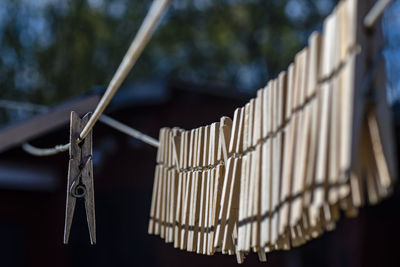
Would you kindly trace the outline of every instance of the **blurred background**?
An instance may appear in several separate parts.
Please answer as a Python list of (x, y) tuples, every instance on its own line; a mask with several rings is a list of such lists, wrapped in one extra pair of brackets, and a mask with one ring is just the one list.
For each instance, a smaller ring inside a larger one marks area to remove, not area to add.
[[(62, 245), (68, 158), (68, 153), (42, 158), (27, 155), (16, 143), (27, 140), (36, 146), (47, 147), (69, 141), (68, 121), (70, 109), (82, 113), (92, 111), (119, 64), (150, 6), (151, 1), (105, 0), (0, 0), (0, 266), (188, 266), (236, 266), (236, 259), (230, 256), (218, 255), (210, 257), (181, 251), (157, 237), (146, 235), (155, 163), (156, 149), (120, 133), (98, 122), (94, 130), (94, 170), (98, 245), (90, 246), (83, 205), (78, 205), (72, 227), (69, 245)], [(332, 0), (246, 0), (174, 0), (153, 37), (106, 112), (120, 121), (156, 138), (159, 128), (165, 126), (178, 126), (188, 129), (217, 121), (224, 115), (232, 117), (235, 108), (245, 103), (270, 79), (286, 68), (300, 49), (305, 46), (312, 31), (321, 29), (323, 20), (332, 10), (338, 1)], [(342, 218), (334, 231), (326, 234), (302, 247), (286, 252), (272, 252), (268, 258), (268, 266), (396, 266), (400, 239), (399, 194), (397, 185), (395, 195), (376, 206), (363, 208), (356, 219)], [(382, 19), (382, 27), (385, 39), (384, 55), (386, 60), (388, 99), (393, 111), (397, 139), (399, 135), (400, 65), (400, 0), (396, 0), (386, 11)], [(256, 255), (249, 255), (244, 266), (259, 265)]]

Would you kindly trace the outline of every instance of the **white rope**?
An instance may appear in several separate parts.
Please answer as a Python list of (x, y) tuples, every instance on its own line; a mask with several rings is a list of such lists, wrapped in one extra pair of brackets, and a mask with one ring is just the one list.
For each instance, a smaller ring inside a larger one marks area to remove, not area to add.
[(364, 25), (366, 28), (370, 28), (375, 25), (377, 21), (382, 14), (383, 12), (392, 1), (393, 0), (378, 0), (365, 17), (364, 20)]
[[(119, 131), (139, 140), (145, 143), (155, 147), (159, 147), (159, 141), (139, 131), (119, 122), (112, 118), (103, 114), (99, 119), (99, 121)], [(70, 145), (69, 143), (62, 145), (58, 145), (52, 148), (39, 148), (32, 145), (28, 143), (24, 143), (21, 148), (26, 152), (32, 155), (41, 157), (44, 156), (49, 156), (53, 155), (69, 150)]]
[(64, 145), (58, 145), (52, 148), (38, 148), (29, 144), (30, 143), (26, 143), (22, 144), (22, 149), (26, 152), (32, 155), (41, 157), (44, 156), (49, 156), (53, 155), (69, 150), (70, 145), (69, 143)]
[(119, 131), (139, 140), (147, 144), (157, 147), (159, 146), (159, 141), (147, 135), (142, 133), (139, 131), (119, 122), (110, 117), (103, 114), (99, 119), (99, 121)]
[(152, 5), (145, 18), (138, 32), (130, 46), (121, 63), (108, 86), (107, 90), (101, 99), (89, 121), (85, 126), (80, 135), (79, 140), (83, 140), (93, 127), (115, 94), (140, 55), (146, 45), (150, 39), (163, 14), (166, 10), (171, 0), (154, 0)]

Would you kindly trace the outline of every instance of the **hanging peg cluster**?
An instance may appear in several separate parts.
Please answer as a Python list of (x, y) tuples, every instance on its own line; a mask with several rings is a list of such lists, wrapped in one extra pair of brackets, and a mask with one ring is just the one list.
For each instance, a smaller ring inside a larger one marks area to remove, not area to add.
[(93, 168), (92, 159), (92, 131), (79, 143), (78, 139), (81, 132), (89, 120), (91, 113), (86, 114), (81, 120), (78, 114), (72, 111), (70, 121), (70, 139), (69, 154), (70, 158), (69, 162), (68, 177), (66, 203), (66, 209), (64, 235), (64, 244), (68, 244), (72, 221), (75, 209), (76, 200), (82, 198), (84, 199), (85, 208), (86, 212), (90, 238), (90, 241), (92, 245), (96, 243), (95, 211), (94, 202)]
[(348, 216), (355, 216), (359, 208), (368, 202), (374, 204), (389, 195), (396, 175), (394, 148), (389, 110), (387, 106), (383, 67), (377, 67), (382, 41), (380, 29), (364, 30), (362, 20), (375, 1), (342, 0), (324, 22), (322, 33), (313, 33), (309, 39), (309, 45), (297, 54), (293, 63), (275, 79), (257, 92), (257, 97), (235, 111), (233, 121), (225, 117), (218, 123), (188, 131), (164, 128), (160, 132), (160, 139), (150, 215), (149, 233), (159, 235), (177, 248), (209, 255), (219, 252), (226, 254), (235, 254), (239, 263), (243, 262), (245, 255), (252, 251), (258, 254), (260, 261), (266, 261), (265, 253), (275, 250), (286, 250), (300, 245), (334, 228), (342, 210)]
[(151, 208), (149, 228), (149, 233), (159, 235), (168, 243), (173, 243), (174, 247), (209, 255), (214, 254), (213, 243), (217, 221), (216, 211), (218, 211), (221, 197), (221, 186), (223, 179), (223, 172), (224, 152), (220, 143), (229, 138), (231, 119), (222, 117), (221, 122), (189, 131), (185, 131), (176, 128), (172, 129), (164, 128), (160, 130), (160, 144), (157, 155), (157, 163)]

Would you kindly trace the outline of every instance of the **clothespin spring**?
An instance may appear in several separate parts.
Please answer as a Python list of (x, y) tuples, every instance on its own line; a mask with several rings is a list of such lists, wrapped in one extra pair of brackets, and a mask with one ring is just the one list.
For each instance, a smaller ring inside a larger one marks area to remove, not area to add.
[(81, 198), (85, 196), (86, 192), (86, 188), (84, 185), (80, 184), (81, 180), (80, 177), (81, 179), (82, 172), (83, 170), (91, 160), (92, 159), (92, 155), (88, 155), (90, 156), (87, 156), (86, 160), (83, 165), (82, 163), (79, 167), (80, 170), (79, 173), (74, 179), (69, 189), (69, 193), (72, 194), (70, 195), (76, 198)]

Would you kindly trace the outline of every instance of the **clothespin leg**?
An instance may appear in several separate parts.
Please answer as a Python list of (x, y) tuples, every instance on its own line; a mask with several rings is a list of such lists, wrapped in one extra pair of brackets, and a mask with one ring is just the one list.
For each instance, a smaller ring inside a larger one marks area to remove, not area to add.
[(88, 226), (90, 237), (91, 245), (96, 244), (96, 234), (95, 213), (94, 192), (93, 180), (92, 175), (90, 172), (92, 172), (92, 160), (90, 160), (88, 168), (85, 169), (86, 174), (82, 176), (82, 182), (86, 189), (85, 202), (85, 206)]
[[(82, 176), (81, 180), (83, 185), (86, 190), (84, 197), (87, 220), (90, 239), (92, 245), (96, 243), (96, 238), (95, 217), (94, 194), (93, 174), (92, 151), (92, 130), (90, 132), (80, 146), (81, 146), (81, 164), (84, 162), (85, 166), (82, 170)], [(90, 113), (87, 113), (82, 119), (82, 129), (90, 119)]]
[(67, 184), (66, 209), (65, 217), (64, 234), (63, 244), (68, 244), (71, 226), (74, 213), (75, 209), (76, 198), (72, 196), (69, 192), (74, 179), (79, 173), (79, 169), (78, 167), (79, 165), (76, 160), (72, 159), (69, 160), (68, 180)]

